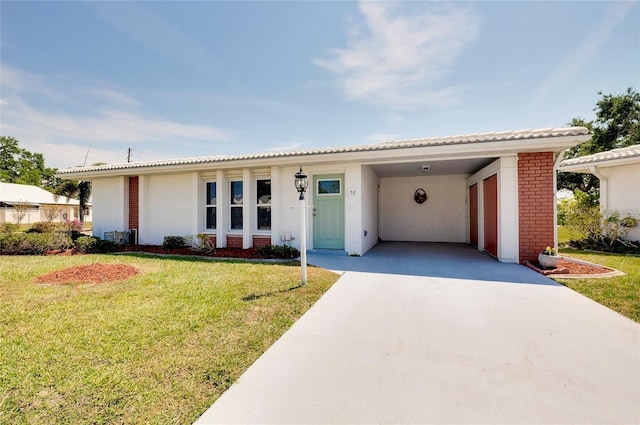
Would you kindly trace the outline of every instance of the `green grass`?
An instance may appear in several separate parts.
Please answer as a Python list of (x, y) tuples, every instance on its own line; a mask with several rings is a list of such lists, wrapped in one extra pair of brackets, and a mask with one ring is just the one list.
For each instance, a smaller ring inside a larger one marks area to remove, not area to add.
[[(0, 257), (0, 419), (0, 423), (23, 424), (41, 423), (70, 424), (88, 423), (105, 424), (191, 423), (202, 413), (337, 280), (337, 275), (318, 268), (309, 268), (309, 285), (299, 288), (300, 268), (292, 265), (216, 262), (202, 260), (114, 255), (89, 255), (66, 257)], [(129, 263), (144, 272), (133, 278), (100, 285), (39, 285), (32, 282), (36, 276), (71, 266), (98, 263)]]
[(562, 246), (568, 243), (572, 240), (578, 240), (582, 238), (582, 235), (574, 230), (572, 230), (567, 227), (558, 225), (558, 246)]
[(578, 292), (635, 321), (640, 323), (640, 256), (628, 256), (617, 254), (594, 253), (564, 248), (561, 252), (570, 256), (617, 269), (626, 273), (626, 275), (607, 278), (569, 279), (556, 279), (561, 283)]

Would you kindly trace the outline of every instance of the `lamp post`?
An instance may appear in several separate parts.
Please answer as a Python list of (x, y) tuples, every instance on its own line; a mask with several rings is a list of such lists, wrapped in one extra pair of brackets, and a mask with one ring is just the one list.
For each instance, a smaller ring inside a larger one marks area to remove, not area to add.
[(308, 185), (308, 179), (307, 175), (303, 173), (301, 166), (300, 169), (295, 175), (295, 186), (299, 194), (301, 217), (301, 239), (300, 243), (301, 259), (301, 265), (302, 285), (306, 285), (307, 281), (306, 243), (306, 231), (305, 208), (304, 192), (306, 192)]

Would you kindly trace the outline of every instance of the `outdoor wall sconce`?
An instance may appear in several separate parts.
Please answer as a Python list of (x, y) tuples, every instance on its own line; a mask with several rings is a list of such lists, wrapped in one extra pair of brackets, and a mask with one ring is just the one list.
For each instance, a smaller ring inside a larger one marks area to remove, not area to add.
[(420, 188), (415, 191), (414, 198), (415, 202), (419, 204), (422, 204), (427, 201), (428, 197), (425, 190), (421, 188)]

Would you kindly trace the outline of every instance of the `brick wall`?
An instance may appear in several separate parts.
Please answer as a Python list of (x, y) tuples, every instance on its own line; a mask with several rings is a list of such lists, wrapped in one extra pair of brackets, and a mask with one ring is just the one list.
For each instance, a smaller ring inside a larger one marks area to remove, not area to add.
[(139, 229), (139, 203), (138, 205), (139, 197), (139, 180), (138, 175), (134, 177), (129, 177), (129, 196), (128, 203), (129, 201), (129, 206), (128, 229)]
[(241, 236), (227, 236), (227, 247), (230, 248), (238, 248), (242, 249), (243, 247), (243, 237)]
[(519, 225), (519, 250), (520, 262), (536, 260), (539, 253), (543, 251), (546, 246), (554, 244), (554, 211), (553, 166), (554, 160), (552, 152), (539, 152), (537, 153), (520, 153), (518, 160)]
[(256, 248), (267, 246), (271, 245), (271, 237), (269, 236), (253, 236), (253, 247)]

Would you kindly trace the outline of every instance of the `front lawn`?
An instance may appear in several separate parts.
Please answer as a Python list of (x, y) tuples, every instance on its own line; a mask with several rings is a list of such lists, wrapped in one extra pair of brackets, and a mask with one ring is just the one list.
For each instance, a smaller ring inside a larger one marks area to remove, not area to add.
[(561, 246), (568, 244), (572, 240), (578, 240), (584, 237), (578, 232), (565, 226), (558, 225), (558, 245)]
[(570, 279), (557, 279), (557, 281), (582, 294), (614, 310), (635, 321), (640, 323), (640, 256), (627, 256), (619, 254), (594, 253), (571, 249), (562, 249), (561, 253), (577, 258), (617, 269), (627, 274), (623, 276), (604, 278)]
[[(66, 257), (0, 256), (0, 419), (0, 423), (48, 423), (52, 424), (109, 423), (145, 424), (152, 423), (190, 424), (202, 413), (337, 280), (337, 275), (322, 269), (309, 267), (309, 285), (299, 288), (300, 266), (167, 258), (152, 258), (128, 255), (88, 255)], [(33, 283), (36, 277), (59, 269), (93, 263), (126, 264), (141, 269), (142, 275), (111, 283), (77, 285), (42, 285)]]

